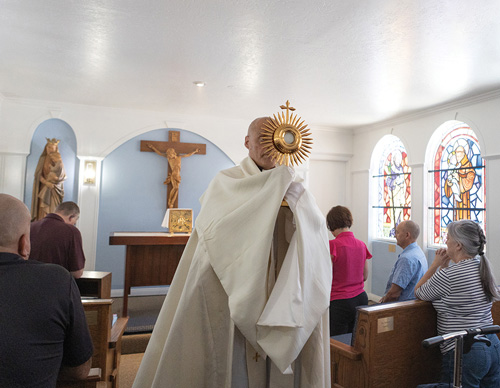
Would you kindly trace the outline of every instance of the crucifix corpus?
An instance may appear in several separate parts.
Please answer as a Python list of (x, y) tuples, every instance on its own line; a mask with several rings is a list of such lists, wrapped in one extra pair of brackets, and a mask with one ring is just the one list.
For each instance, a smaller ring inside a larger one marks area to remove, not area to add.
[(167, 209), (178, 208), (178, 198), (179, 186), (181, 181), (181, 177), (180, 173), (181, 169), (181, 159), (195, 154), (204, 155), (206, 154), (206, 144), (190, 143), (180, 143), (180, 131), (169, 131), (169, 142), (142, 140), (140, 144), (140, 152), (154, 152), (168, 159), (168, 174), (166, 179), (163, 183), (167, 185)]

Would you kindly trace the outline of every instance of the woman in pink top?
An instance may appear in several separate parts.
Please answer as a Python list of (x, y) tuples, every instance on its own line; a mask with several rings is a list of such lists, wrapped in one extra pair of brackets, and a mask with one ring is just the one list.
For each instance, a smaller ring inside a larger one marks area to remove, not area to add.
[(368, 298), (364, 288), (364, 283), (368, 275), (368, 264), (366, 260), (372, 257), (364, 242), (355, 238), (353, 233), (349, 231), (353, 221), (352, 214), (348, 208), (341, 206), (336, 206), (331, 209), (327, 215), (327, 224), (335, 239), (330, 241), (330, 251), (333, 269), (333, 277), (330, 301), (330, 336), (348, 333), (352, 332), (355, 321), (357, 306), (368, 304)]

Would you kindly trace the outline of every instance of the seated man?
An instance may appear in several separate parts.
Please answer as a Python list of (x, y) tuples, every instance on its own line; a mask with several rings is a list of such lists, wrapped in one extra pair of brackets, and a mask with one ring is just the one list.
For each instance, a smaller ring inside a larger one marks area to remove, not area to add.
[(414, 221), (408, 220), (400, 223), (396, 228), (396, 239), (397, 243), (403, 250), (393, 268), (387, 284), (385, 294), (380, 301), (381, 303), (395, 301), (402, 301), (415, 299), (414, 290), (415, 286), (428, 268), (428, 264), (425, 256), (421, 248), (417, 245), (416, 241), (420, 232), (420, 228)]
[(87, 378), (90, 369), (93, 347), (78, 289), (74, 280), (68, 271), (60, 266), (27, 260), (30, 252), (30, 214), (26, 206), (20, 201), (6, 194), (0, 194), (0, 362), (0, 387), (55, 387), (58, 377), (66, 380)]
[(32, 223), (31, 228), (31, 259), (48, 263), (58, 264), (70, 271), (75, 278), (80, 278), (83, 274), (85, 262), (85, 258), (82, 246), (82, 239), (80, 231), (74, 226), (79, 218), (80, 210), (77, 204), (73, 202), (63, 202), (57, 206), (55, 213), (50, 213), (41, 220)]

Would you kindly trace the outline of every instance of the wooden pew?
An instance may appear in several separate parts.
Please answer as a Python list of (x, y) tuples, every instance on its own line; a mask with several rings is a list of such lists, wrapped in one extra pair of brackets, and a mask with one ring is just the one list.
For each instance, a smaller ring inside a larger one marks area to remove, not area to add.
[(438, 348), (424, 349), (421, 345), (422, 340), (437, 335), (436, 328), (436, 313), (430, 302), (414, 301), (403, 302), (375, 305), (358, 309), (358, 318), (354, 333), (354, 340), (352, 347), (334, 339), (330, 340), (332, 372), (332, 387), (339, 388), (360, 388), (415, 387), (419, 384), (429, 383), (439, 381), (440, 367), (440, 354)]
[[(439, 348), (425, 349), (420, 345), (422, 340), (436, 335), (436, 314), (431, 302), (413, 301), (374, 305), (358, 309), (358, 319), (354, 334), (354, 343), (350, 346), (333, 339), (330, 340), (332, 371), (332, 387), (337, 388), (413, 387), (419, 384), (439, 381), (440, 363), (441, 365)], [(492, 305), (492, 315), (494, 324), (500, 325), (500, 300)]]
[(118, 318), (114, 325), (112, 325), (111, 299), (83, 299), (82, 302), (87, 320), (94, 347), (94, 352), (92, 358), (92, 366), (94, 373), (100, 370), (100, 377), (98, 385), (92, 385), (91, 380), (96, 381), (95, 375), (88, 378), (84, 385), (80, 382), (64, 383), (64, 385), (58, 385), (58, 387), (100, 387), (118, 387), (118, 372), (120, 363), (121, 351), (121, 340), (128, 321), (128, 317)]
[(82, 300), (94, 346), (94, 352), (92, 362), (92, 368), (101, 368), (101, 380), (106, 382), (107, 386), (115, 388), (118, 386), (118, 370), (120, 362), (121, 352), (121, 340), (128, 321), (128, 317), (119, 318), (112, 327), (112, 313), (111, 309), (112, 299), (92, 299), (90, 300)]

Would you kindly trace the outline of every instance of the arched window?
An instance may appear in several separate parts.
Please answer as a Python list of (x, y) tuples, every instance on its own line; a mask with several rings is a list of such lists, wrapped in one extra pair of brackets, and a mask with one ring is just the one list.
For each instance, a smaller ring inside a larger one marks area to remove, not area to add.
[(373, 185), (375, 196), (372, 200), (376, 223), (375, 238), (395, 238), (395, 228), (401, 221), (410, 219), (411, 203), (411, 169), (408, 165), (408, 158), (406, 150), (402, 142), (398, 137), (391, 135), (386, 135), (377, 143), (372, 157)]
[(429, 207), (433, 234), (431, 240), (435, 244), (445, 244), (446, 228), (449, 223), (456, 220), (469, 219), (479, 223), (484, 229), (485, 215), (485, 194), (484, 173), (485, 163), (481, 155), (479, 143), (476, 135), (472, 129), (465, 123), (457, 121), (453, 121), (443, 124), (437, 131), (441, 140), (439, 144), (435, 146), (432, 161), (432, 166), (429, 173), (432, 203)]

